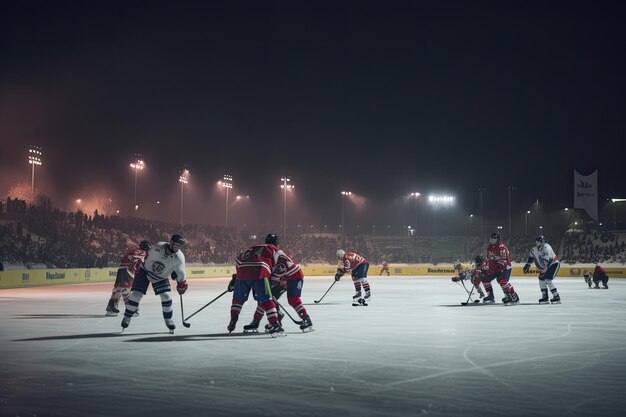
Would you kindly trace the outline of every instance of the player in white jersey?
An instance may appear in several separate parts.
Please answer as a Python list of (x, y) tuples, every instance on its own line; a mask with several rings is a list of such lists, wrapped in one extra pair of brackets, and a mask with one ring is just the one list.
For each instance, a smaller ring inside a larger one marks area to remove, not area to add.
[(184, 294), (188, 287), (185, 270), (185, 257), (181, 250), (186, 242), (180, 234), (173, 234), (169, 243), (159, 242), (151, 247), (149, 254), (137, 272), (134, 281), (121, 325), (123, 329), (128, 327), (131, 319), (138, 308), (140, 301), (145, 294), (150, 283), (152, 284), (155, 295), (159, 295), (161, 299), (162, 311), (166, 326), (172, 331), (176, 328), (172, 318), (173, 313), (171, 291), (169, 277), (174, 276), (177, 281), (177, 290), (180, 295)]
[[(553, 304), (560, 304), (561, 300), (557, 289), (552, 282), (556, 276), (560, 267), (560, 263), (555, 253), (550, 245), (546, 243), (543, 235), (539, 235), (535, 241), (535, 246), (531, 249), (529, 258), (523, 268), (524, 273), (529, 273), (531, 264), (534, 263), (539, 273), (539, 284), (542, 295), (542, 298), (538, 300), (540, 304), (546, 304), (549, 302)], [(550, 290), (552, 297), (549, 301), (548, 297), (548, 289)]]

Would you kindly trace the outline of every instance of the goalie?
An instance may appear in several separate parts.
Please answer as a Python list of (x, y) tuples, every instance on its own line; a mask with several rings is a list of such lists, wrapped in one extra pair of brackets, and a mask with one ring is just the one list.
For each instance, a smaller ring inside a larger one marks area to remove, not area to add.
[[(450, 279), (454, 282), (461, 282), (461, 283), (471, 297), (472, 292), (467, 290), (464, 281), (472, 282), (473, 287), (479, 295), (480, 299), (484, 298), (485, 294), (481, 286), (481, 280), (479, 276), (473, 276), (472, 273), (473, 268), (471, 264), (466, 263), (462, 263), (458, 260), (454, 260), (453, 267), (458, 274)], [(480, 300), (474, 300), (474, 303), (480, 303)], [(469, 303), (469, 297), (468, 300)]]

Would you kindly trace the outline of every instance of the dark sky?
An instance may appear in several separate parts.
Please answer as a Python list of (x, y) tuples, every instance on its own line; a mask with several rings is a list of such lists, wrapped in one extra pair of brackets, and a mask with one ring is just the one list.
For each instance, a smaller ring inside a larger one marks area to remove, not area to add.
[(189, 163), (192, 179), (184, 191), (186, 221), (224, 224), (225, 197), (215, 184), (225, 172), (234, 175), (234, 194), (250, 194), (249, 207), (231, 205), (231, 222), (282, 224), (281, 175), (290, 175), (297, 187), (288, 202), (290, 222), (337, 225), (340, 221), (341, 190), (349, 189), (365, 201), (364, 208), (346, 201), (346, 216), (370, 224), (410, 222), (412, 206), (405, 197), (408, 193), (444, 191), (458, 196), (458, 210), (468, 213), (478, 211), (478, 187), (486, 186), (491, 216), (502, 216), (507, 199), (506, 186), (518, 186), (513, 196), (515, 212), (524, 210), (537, 199), (556, 207), (573, 205), (573, 169), (588, 174), (599, 168), (600, 197), (626, 197), (622, 163), (626, 120), (626, 7), (623, 2), (409, 2), (206, 2), (3, 2), (0, 14), (0, 194), (17, 181), (31, 181), (25, 150), (30, 143), (44, 147), (44, 165), (36, 171), (36, 182), (58, 205), (70, 207), (73, 199), (105, 194), (112, 196), (124, 213), (133, 203), (133, 177), (129, 164), (134, 152), (143, 152), (147, 167), (139, 176), (140, 201), (146, 214), (154, 215), (157, 199), (162, 219), (178, 220), (180, 207), (179, 168)]

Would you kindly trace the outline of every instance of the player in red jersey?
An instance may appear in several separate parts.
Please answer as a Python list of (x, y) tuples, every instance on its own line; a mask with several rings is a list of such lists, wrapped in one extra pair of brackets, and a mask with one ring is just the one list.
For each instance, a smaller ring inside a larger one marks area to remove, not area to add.
[(381, 265), (382, 267), (380, 272), (379, 275), (381, 275), (386, 272), (387, 276), (390, 276), (389, 266), (387, 262), (385, 261), (383, 261)]
[(598, 283), (602, 282), (604, 289), (608, 289), (608, 282), (609, 278), (607, 273), (606, 270), (599, 265), (596, 265), (594, 269), (593, 276), (593, 281), (595, 285), (594, 289), (595, 288), (600, 288)]
[[(277, 301), (284, 292), (287, 292), (288, 305), (292, 306), (302, 320), (300, 327), (303, 332), (313, 331), (312, 322), (308, 313), (300, 298), (302, 290), (304, 274), (300, 266), (287, 254), (282, 251), (279, 256), (270, 278), (272, 295)], [(252, 322), (244, 327), (244, 332), (249, 331), (257, 331), (260, 321), (264, 315), (265, 311), (259, 302), (255, 311)], [(277, 306), (280, 321), (282, 314)]]
[(279, 322), (275, 303), (272, 298), (268, 280), (278, 262), (278, 257), (284, 253), (277, 248), (278, 238), (275, 234), (268, 234), (265, 239), (265, 244), (254, 245), (240, 254), (235, 258), (236, 264), (236, 275), (233, 287), (234, 291), (230, 312), (231, 318), (227, 328), (230, 333), (235, 329), (243, 304), (247, 301), (251, 289), (255, 299), (263, 309), (269, 322), (268, 332), (272, 334), (283, 335), (283, 330)]
[(494, 299), (493, 288), (491, 282), (495, 278), (501, 287), (505, 297), (501, 300), (505, 304), (515, 304), (519, 303), (519, 297), (512, 286), (509, 282), (510, 272), (510, 260), (508, 248), (500, 240), (500, 235), (497, 233), (492, 233), (487, 250), (487, 259), (479, 265), (476, 261), (473, 276), (479, 276), (485, 288), (487, 295), (483, 300), (484, 303), (493, 303)]
[(362, 298), (361, 286), (364, 289), (365, 293), (364, 301), (370, 300), (371, 296), (370, 286), (367, 279), (367, 274), (369, 267), (369, 263), (366, 258), (353, 252), (346, 252), (340, 249), (335, 253), (341, 264), (338, 268), (335, 277), (336, 282), (346, 273), (350, 272), (351, 274), (356, 293), (352, 298), (355, 302)]
[(139, 247), (128, 252), (121, 260), (110, 299), (106, 308), (106, 316), (115, 316), (119, 313), (118, 304), (121, 297), (126, 305), (128, 298), (136, 271), (147, 256), (151, 246), (149, 242), (145, 240), (139, 244)]

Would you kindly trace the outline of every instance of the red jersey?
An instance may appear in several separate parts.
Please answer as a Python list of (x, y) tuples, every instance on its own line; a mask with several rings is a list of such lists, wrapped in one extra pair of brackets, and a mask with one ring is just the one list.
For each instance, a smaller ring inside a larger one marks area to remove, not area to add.
[(137, 248), (128, 252), (122, 259), (120, 263), (119, 268), (127, 268), (133, 277), (139, 267), (144, 261), (148, 254), (144, 249)]
[(509, 251), (507, 247), (501, 242), (496, 242), (498, 243), (488, 245), (487, 252), (487, 260), (495, 262), (499, 271), (503, 271), (506, 269), (511, 268), (511, 264)]
[(343, 257), (341, 263), (342, 261), (342, 267), (339, 268), (342, 272), (347, 273), (365, 263), (369, 263), (367, 259), (353, 252), (346, 252)]
[(279, 282), (282, 286), (286, 287), (287, 283), (287, 280), (301, 280), (304, 278), (304, 274), (299, 264), (298, 264), (287, 254), (281, 251), (278, 256), (277, 262), (272, 272), (271, 278), (270, 278), (273, 283)]
[(482, 276), (489, 277), (502, 272), (501, 265), (496, 261), (487, 259), (481, 265), (476, 265), (474, 270), (471, 273), (473, 277), (480, 277)]
[(384, 269), (388, 269), (388, 263), (386, 262), (382, 262), (382, 268)]
[(275, 246), (270, 244), (260, 244), (251, 247), (247, 250), (239, 255), (235, 258), (237, 279), (242, 280), (257, 280), (270, 277), (274, 268), (277, 264), (279, 256), (285, 254)]

